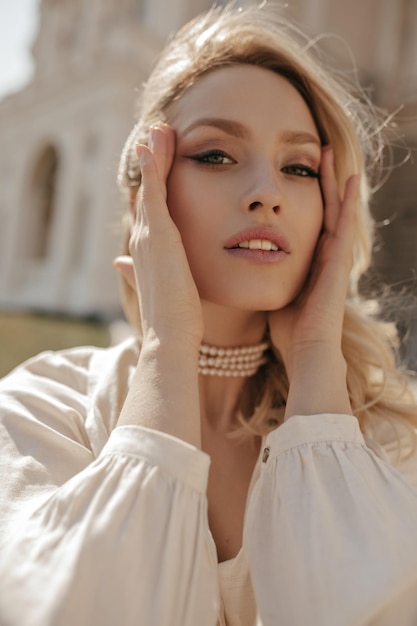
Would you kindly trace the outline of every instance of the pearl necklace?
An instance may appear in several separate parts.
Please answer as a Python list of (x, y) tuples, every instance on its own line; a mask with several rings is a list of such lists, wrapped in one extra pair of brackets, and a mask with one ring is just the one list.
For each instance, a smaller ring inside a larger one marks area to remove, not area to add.
[(267, 342), (263, 342), (256, 345), (228, 348), (216, 347), (205, 344), (201, 344), (199, 350), (198, 373), (204, 375), (234, 377), (249, 377), (255, 374), (260, 366), (268, 360), (264, 355), (265, 350), (271, 345)]

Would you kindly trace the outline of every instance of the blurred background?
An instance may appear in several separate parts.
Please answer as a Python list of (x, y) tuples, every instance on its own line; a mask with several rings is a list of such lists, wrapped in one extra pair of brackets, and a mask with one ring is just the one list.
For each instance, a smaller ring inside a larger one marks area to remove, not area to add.
[[(190, 18), (211, 6), (212, 0), (13, 0), (0, 1), (0, 377), (23, 360), (43, 350), (89, 344), (105, 346), (120, 339), (126, 332), (119, 300), (118, 281), (111, 264), (120, 247), (120, 220), (123, 209), (116, 182), (118, 160), (124, 140), (131, 129), (136, 96), (166, 39)], [(312, 37), (326, 33), (321, 43), (337, 69), (352, 73), (352, 56), (356, 62), (358, 75), (371, 101), (394, 116), (396, 127), (393, 143), (385, 158), (391, 165), (372, 205), (379, 229), (372, 270), (364, 282), (364, 289), (378, 291), (381, 284), (390, 285), (398, 297), (384, 315), (397, 320), (404, 339), (403, 355), (411, 368), (417, 369), (417, 168), (415, 160), (417, 141), (417, 0), (290, 0), (279, 7)]]

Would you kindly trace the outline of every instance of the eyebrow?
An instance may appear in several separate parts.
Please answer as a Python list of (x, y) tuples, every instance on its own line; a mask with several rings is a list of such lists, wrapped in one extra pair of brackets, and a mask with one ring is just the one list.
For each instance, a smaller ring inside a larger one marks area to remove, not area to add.
[(320, 148), (322, 147), (320, 139), (316, 136), (309, 132), (305, 131), (290, 131), (290, 130), (283, 133), (280, 138), (283, 143), (290, 144), (300, 145), (309, 144), (314, 144)]
[(250, 132), (244, 125), (236, 121), (223, 118), (202, 118), (197, 120), (191, 124), (184, 130), (183, 135), (184, 136), (193, 130), (197, 127), (206, 126), (217, 128), (237, 138), (246, 139), (250, 138)]
[[(192, 123), (183, 131), (182, 136), (186, 135), (196, 128), (205, 126), (217, 128), (236, 138), (243, 139), (250, 139), (250, 130), (241, 123), (234, 120), (217, 118), (202, 118)], [(281, 143), (297, 145), (313, 144), (321, 148), (321, 143), (318, 137), (311, 133), (306, 131), (298, 131), (286, 130), (281, 134), (280, 139)]]

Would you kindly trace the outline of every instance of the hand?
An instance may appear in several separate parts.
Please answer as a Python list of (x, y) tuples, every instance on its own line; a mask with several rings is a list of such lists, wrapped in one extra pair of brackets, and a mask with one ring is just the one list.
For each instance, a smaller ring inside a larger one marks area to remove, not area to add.
[(175, 150), (175, 140), (174, 131), (164, 123), (151, 128), (149, 148), (142, 145), (137, 147), (142, 175), (142, 184), (136, 197), (134, 222), (129, 245), (130, 257), (119, 257), (115, 262), (116, 268), (120, 270), (128, 281), (137, 290), (142, 325), (143, 341), (156, 336), (159, 341), (169, 339), (190, 341), (197, 348), (200, 344), (203, 333), (203, 323), (199, 295), (192, 277), (179, 231), (170, 216), (167, 204), (166, 181), (173, 161)]
[[(310, 273), (300, 294), (295, 301), (283, 309), (270, 313), (268, 321), (273, 344), (279, 350), (290, 378), (297, 357), (301, 358), (319, 349), (321, 354), (328, 354), (336, 350), (340, 351), (345, 304), (353, 260), (353, 248), (355, 232), (355, 218), (358, 199), (359, 175), (351, 176), (346, 183), (343, 198), (340, 197), (333, 164), (333, 151), (326, 146), (323, 150), (320, 172), (324, 207), (323, 232), (319, 240)], [(315, 367), (319, 365), (316, 360)]]

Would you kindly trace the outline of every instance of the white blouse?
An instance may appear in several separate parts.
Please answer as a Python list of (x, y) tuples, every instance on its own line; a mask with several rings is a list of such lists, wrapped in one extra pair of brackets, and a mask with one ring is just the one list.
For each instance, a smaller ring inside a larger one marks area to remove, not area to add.
[(131, 340), (110, 349), (84, 348), (40, 355), (24, 364), (0, 382), (0, 624), (6, 626), (276, 626), (413, 626), (417, 625), (417, 455), (410, 452), (405, 429), (400, 453), (391, 427), (381, 424), (366, 442), (353, 415), (293, 416), (265, 439), (251, 485), (245, 519), (243, 547), (235, 559), (218, 564), (215, 547), (208, 525), (206, 491), (210, 459), (204, 452), (176, 438), (138, 426), (117, 426), (118, 417), (137, 361), (137, 342)]

